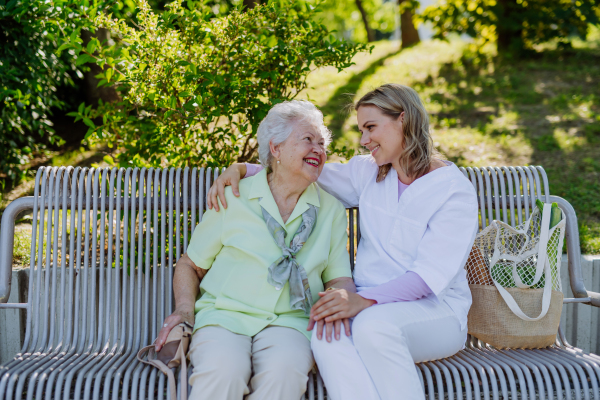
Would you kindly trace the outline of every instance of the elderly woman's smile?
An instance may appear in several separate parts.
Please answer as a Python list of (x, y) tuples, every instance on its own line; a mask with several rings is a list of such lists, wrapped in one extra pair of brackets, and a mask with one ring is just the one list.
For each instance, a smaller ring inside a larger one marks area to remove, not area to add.
[(311, 183), (316, 182), (322, 170), (327, 158), (325, 147), (326, 141), (317, 125), (307, 122), (300, 121), (295, 123), (294, 129), (288, 138), (282, 143), (274, 147), (273, 155), (278, 161), (272, 167), (275, 174), (283, 174), (290, 179), (294, 179), (299, 186), (307, 186)]
[(315, 166), (313, 167), (318, 167), (319, 165), (319, 160), (315, 158), (307, 158), (303, 160), (308, 163), (310, 165)]

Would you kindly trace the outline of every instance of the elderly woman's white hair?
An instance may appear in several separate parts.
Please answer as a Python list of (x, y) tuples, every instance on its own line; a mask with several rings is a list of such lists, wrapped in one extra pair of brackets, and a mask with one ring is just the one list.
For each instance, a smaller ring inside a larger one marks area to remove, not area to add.
[(277, 104), (270, 109), (267, 115), (261, 122), (257, 131), (257, 138), (259, 146), (259, 157), (261, 164), (265, 167), (270, 167), (273, 160), (269, 143), (271, 142), (275, 145), (282, 143), (289, 137), (298, 122), (309, 122), (316, 125), (320, 130), (325, 142), (325, 147), (327, 147), (331, 141), (331, 133), (328, 128), (324, 125), (322, 112), (315, 107), (311, 102), (303, 100), (292, 100)]

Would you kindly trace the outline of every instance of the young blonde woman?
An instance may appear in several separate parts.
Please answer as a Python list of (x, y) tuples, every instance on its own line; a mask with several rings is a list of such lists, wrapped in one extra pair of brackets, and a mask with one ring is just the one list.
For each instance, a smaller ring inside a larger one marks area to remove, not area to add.
[[(317, 329), (313, 331), (311, 346), (331, 399), (424, 399), (424, 393), (414, 363), (449, 357), (463, 348), (467, 333), (467, 318), (471, 297), (463, 267), (471, 248), (478, 226), (477, 201), (474, 188), (454, 164), (436, 158), (430, 133), (428, 115), (417, 93), (411, 88), (397, 84), (386, 84), (366, 94), (355, 104), (358, 126), (362, 134), (361, 142), (372, 154), (353, 158), (346, 164), (327, 163), (318, 180), (319, 185), (337, 198), (347, 207), (360, 207), (361, 240), (358, 246), (354, 276), (358, 293), (345, 289), (334, 289), (319, 294), (322, 298), (312, 307), (309, 331), (317, 322)], [(225, 172), (209, 192), (209, 204), (217, 206), (217, 196), (223, 201), (223, 186), (231, 184), (235, 194), (240, 177), (258, 172), (255, 165), (237, 164)], [(341, 320), (346, 326), (346, 335), (339, 335)], [(326, 340), (323, 339), (323, 321), (326, 326)], [(331, 340), (332, 330), (337, 340)]]

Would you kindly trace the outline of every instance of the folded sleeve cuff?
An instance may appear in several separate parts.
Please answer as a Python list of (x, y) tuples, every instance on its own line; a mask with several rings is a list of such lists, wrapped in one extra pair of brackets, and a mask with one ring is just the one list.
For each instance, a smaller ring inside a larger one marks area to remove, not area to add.
[(255, 164), (245, 163), (246, 169), (246, 175), (243, 177), (246, 178), (251, 177), (257, 174), (263, 169), (263, 165)]

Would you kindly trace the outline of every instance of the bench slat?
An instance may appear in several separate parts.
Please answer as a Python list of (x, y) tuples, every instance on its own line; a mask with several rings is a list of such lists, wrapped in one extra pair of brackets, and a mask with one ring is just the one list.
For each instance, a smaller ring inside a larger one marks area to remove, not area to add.
[[(138, 363), (135, 357), (137, 350), (154, 339), (164, 319), (173, 310), (172, 277), (175, 261), (186, 251), (188, 242), (206, 207), (206, 192), (222, 170), (218, 168), (152, 169), (105, 169), (62, 167), (43, 167), (37, 171), (33, 196), (16, 200), (8, 206), (3, 216), (0, 237), (0, 308), (24, 308), (27, 312), (25, 336), (21, 353), (12, 361), (0, 367), (0, 398), (141, 398), (164, 399), (169, 394), (165, 377), (155, 369)], [(513, 398), (536, 398), (599, 399), (600, 357), (569, 346), (561, 330), (556, 347), (540, 350), (496, 350), (470, 337), (464, 350), (452, 357), (416, 365), (425, 392), (430, 399)], [(567, 216), (567, 244), (571, 288), (577, 301), (600, 302), (600, 295), (585, 290), (580, 263), (579, 240), (575, 213), (569, 203), (558, 197), (550, 196), (547, 177), (542, 167), (512, 167), (460, 168), (476, 189), (480, 211), (480, 229), (484, 229), (494, 218), (515, 225), (527, 218), (535, 205), (535, 199), (558, 202)], [(15, 218), (23, 210), (33, 210), (32, 241), (27, 303), (6, 304), (10, 290)], [(348, 209), (350, 262), (353, 268), (356, 249), (360, 240), (360, 217), (358, 209)], [(309, 375), (307, 399), (324, 399), (325, 391), (321, 377), (316, 372)]]

